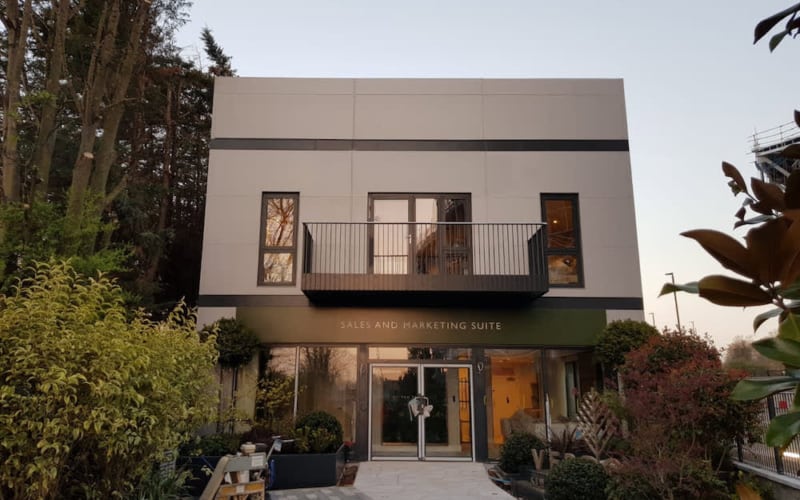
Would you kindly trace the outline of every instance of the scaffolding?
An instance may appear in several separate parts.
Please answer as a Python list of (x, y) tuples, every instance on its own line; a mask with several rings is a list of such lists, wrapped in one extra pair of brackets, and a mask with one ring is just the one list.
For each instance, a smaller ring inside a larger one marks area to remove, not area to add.
[(782, 157), (782, 153), (789, 145), (800, 144), (800, 129), (795, 122), (789, 122), (754, 134), (750, 137), (750, 150), (755, 156), (754, 163), (761, 175), (762, 180), (776, 184), (785, 185), (787, 178), (792, 171), (800, 168), (800, 160)]

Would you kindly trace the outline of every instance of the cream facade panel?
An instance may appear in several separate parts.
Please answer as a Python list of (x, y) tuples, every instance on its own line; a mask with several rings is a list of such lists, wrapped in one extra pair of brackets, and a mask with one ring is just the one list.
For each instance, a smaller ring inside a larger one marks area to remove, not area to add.
[(243, 94), (215, 94), (214, 117), (211, 134), (212, 138), (304, 138), (327, 139), (352, 139), (353, 127), (353, 95), (343, 95)]
[(482, 99), (480, 95), (357, 95), (355, 103), (355, 139), (481, 139), (483, 126), (481, 113)]
[(347, 78), (271, 78), (249, 77), (217, 77), (214, 82), (216, 94), (303, 94), (308, 95), (313, 94), (352, 95), (354, 87), (354, 80)]
[(597, 95), (624, 99), (624, 91), (623, 80), (619, 79), (486, 79), (482, 81), (483, 93), (489, 95), (500, 95), (504, 94), (517, 95)]
[(480, 190), (485, 182), (483, 152), (407, 152), (355, 151), (353, 159), (353, 194), (362, 196), (374, 192), (406, 192), (419, 193), (423, 192), (468, 193)]
[(627, 128), (624, 101), (620, 99), (613, 99), (606, 96), (583, 95), (487, 95), (484, 98), (484, 138), (489, 139), (616, 139), (627, 139)]
[(584, 245), (585, 251), (591, 251), (596, 247), (606, 247), (610, 248), (635, 246), (637, 240), (636, 225), (634, 211), (633, 198), (603, 198), (583, 197), (579, 200), (581, 215), (581, 234)]
[(203, 237), (204, 246), (208, 244), (252, 244), (258, 242), (258, 231), (260, 220), (261, 198), (261, 192), (254, 192), (246, 196), (208, 196), (206, 202), (205, 227)]
[(477, 79), (379, 79), (355, 79), (355, 93), (359, 95), (449, 95), (461, 95), (465, 94), (480, 95), (483, 91), (483, 80)]
[(252, 195), (253, 191), (282, 191), (299, 192), (307, 196), (335, 196), (350, 195), (351, 151), (264, 151), (212, 150), (208, 178), (208, 196)]
[[(258, 245), (232, 244), (204, 244), (200, 288), (200, 295), (298, 295), (302, 294), (300, 287), (299, 257), (295, 262), (296, 286), (259, 286), (257, 282), (259, 267), (259, 249)], [(300, 250), (298, 255), (303, 255)]]

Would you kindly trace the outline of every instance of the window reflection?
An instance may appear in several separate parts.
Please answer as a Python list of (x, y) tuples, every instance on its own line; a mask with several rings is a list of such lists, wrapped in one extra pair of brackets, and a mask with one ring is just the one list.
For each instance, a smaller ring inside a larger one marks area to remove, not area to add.
[(299, 196), (297, 193), (263, 193), (262, 200), (262, 213), (261, 230), (263, 238), (260, 248), (260, 265), (259, 284), (270, 285), (290, 285), (294, 283), (294, 261), (297, 251), (297, 236), (296, 231)]
[(295, 227), (295, 198), (273, 197), (267, 199), (266, 210), (266, 219), (265, 246), (272, 247), (293, 247)]
[(342, 425), (345, 440), (352, 441), (355, 437), (356, 393), (356, 361), (357, 349), (353, 347), (322, 347), (300, 347), (299, 385), (301, 389), (298, 398), (298, 415), (321, 410), (334, 415)]
[(265, 253), (263, 256), (263, 281), (271, 283), (291, 282), (293, 277), (293, 254), (289, 253)]

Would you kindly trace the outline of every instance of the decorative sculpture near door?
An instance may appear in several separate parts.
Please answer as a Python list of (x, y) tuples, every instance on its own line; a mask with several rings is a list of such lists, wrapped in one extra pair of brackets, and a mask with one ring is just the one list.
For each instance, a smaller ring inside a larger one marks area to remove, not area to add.
[(433, 406), (429, 404), (429, 399), (426, 397), (420, 394), (409, 400), (408, 405), (410, 417), (410, 420), (421, 415), (424, 418), (430, 417), (433, 407)]

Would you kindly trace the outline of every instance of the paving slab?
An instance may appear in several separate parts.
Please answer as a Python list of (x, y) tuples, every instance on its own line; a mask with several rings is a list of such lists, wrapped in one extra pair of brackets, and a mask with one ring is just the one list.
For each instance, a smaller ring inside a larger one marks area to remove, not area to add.
[(354, 486), (359, 491), (374, 500), (393, 499), (437, 500), (475, 498), (513, 499), (514, 497), (498, 487), (488, 478), (486, 464), (469, 462), (434, 462), (373, 461), (360, 463)]
[(279, 490), (269, 491), (269, 498), (272, 500), (370, 500), (370, 497), (366, 495), (353, 486), (344, 486), (340, 487), (329, 487), (317, 488), (297, 489)]

